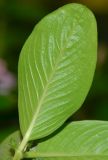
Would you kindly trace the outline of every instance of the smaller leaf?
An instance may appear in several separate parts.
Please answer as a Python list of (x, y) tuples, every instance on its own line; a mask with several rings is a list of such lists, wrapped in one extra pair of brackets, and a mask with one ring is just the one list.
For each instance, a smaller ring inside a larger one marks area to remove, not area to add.
[(108, 122), (100, 121), (80, 121), (78, 122), (74, 122), (65, 127), (64, 129), (53, 137), (47, 140), (40, 143), (29, 152), (25, 154), (25, 157), (36, 158), (36, 160), (37, 160), (37, 157), (41, 159), (42, 160), (85, 160), (108, 160)]
[(17, 131), (12, 134), (1, 143), (0, 148), (0, 160), (12, 160), (12, 158), (14, 155), (15, 151), (17, 148), (21, 140), (21, 135), (19, 131)]

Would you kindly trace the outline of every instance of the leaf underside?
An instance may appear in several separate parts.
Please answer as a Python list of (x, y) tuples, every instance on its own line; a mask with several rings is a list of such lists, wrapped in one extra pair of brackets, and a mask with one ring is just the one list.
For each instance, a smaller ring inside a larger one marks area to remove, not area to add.
[(15, 151), (19, 145), (21, 141), (21, 135), (19, 131), (17, 131), (15, 132), (5, 139), (0, 145), (0, 160), (12, 160), (12, 158), (14, 155)]
[(29, 152), (25, 154), (25, 156), (30, 157), (37, 157), (36, 160), (38, 160), (38, 158), (41, 160), (86, 160), (108, 160), (108, 122), (100, 121), (77, 121), (79, 122), (74, 122), (65, 127), (62, 131), (53, 137), (43, 142), (42, 142), (35, 147)]
[(29, 140), (38, 139), (47, 136), (63, 124), (69, 116), (73, 114), (82, 104), (89, 90), (92, 81), (96, 63), (97, 39), (96, 23), (93, 14), (84, 6), (77, 4), (69, 4), (62, 7), (50, 14), (44, 18), (37, 24), (32, 33), (26, 42), (21, 52), (18, 71), (19, 75), (19, 94), (18, 98), (19, 106), (19, 110), (20, 126), (23, 136), (26, 134)]

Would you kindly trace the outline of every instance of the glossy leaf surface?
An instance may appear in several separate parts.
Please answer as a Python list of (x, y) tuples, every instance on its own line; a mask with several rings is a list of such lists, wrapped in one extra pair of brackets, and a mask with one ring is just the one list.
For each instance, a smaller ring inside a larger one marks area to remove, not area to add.
[(82, 104), (89, 90), (92, 81), (96, 63), (97, 39), (96, 23), (93, 15), (89, 9), (84, 6), (77, 4), (69, 4), (62, 7), (50, 14), (44, 18), (37, 24), (32, 33), (26, 42), (21, 52), (19, 63), (19, 103), (19, 108), (20, 124), (21, 130), (23, 135), (26, 135), (26, 140), (32, 140), (41, 138), (47, 136), (63, 124), (69, 116), (73, 114)]
[(27, 157), (39, 157), (40, 160), (107, 160), (108, 158), (108, 122), (100, 121), (77, 121), (79, 122), (74, 122), (65, 127), (62, 131), (53, 137), (45, 141), (40, 143), (36, 148), (33, 148), (31, 152), (27, 153), (26, 154)]

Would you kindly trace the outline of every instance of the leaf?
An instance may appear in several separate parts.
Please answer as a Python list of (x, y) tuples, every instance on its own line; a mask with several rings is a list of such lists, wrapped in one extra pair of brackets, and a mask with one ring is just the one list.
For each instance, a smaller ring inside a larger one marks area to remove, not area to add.
[(0, 160), (12, 160), (13, 155), (14, 157), (15, 150), (19, 145), (19, 144), (21, 141), (21, 136), (19, 131), (17, 131), (12, 134), (7, 138), (0, 144)]
[(19, 63), (19, 67), (18, 71), (19, 75), (19, 109), (20, 127), (25, 140), (24, 141), (32, 140), (41, 138), (47, 136), (63, 124), (67, 119), (70, 116), (81, 106), (89, 90), (92, 81), (96, 63), (97, 39), (96, 23), (93, 14), (84, 6), (77, 4), (69, 4), (62, 7), (50, 14), (44, 18), (37, 24), (32, 33), (26, 42), (21, 52)]
[[(17, 126), (12, 125), (14, 126), (10, 125), (7, 125), (9, 126), (1, 127), (0, 132), (0, 143), (9, 135), (10, 135), (13, 131), (14, 133), (17, 128)], [(10, 117), (7, 118), (6, 116), (2, 115), (4, 117), (4, 121), (8, 122), (10, 120), (8, 118)], [(6, 123), (4, 122), (3, 122), (4, 124)], [(6, 127), (6, 128), (5, 129), (5, 127)]]
[(47, 140), (42, 142), (35, 147), (29, 152), (25, 154), (25, 157), (37, 157), (36, 160), (38, 157), (42, 160), (67, 160), (108, 160), (108, 122), (100, 121), (77, 121), (79, 122), (74, 122), (68, 125), (60, 132), (53, 137)]

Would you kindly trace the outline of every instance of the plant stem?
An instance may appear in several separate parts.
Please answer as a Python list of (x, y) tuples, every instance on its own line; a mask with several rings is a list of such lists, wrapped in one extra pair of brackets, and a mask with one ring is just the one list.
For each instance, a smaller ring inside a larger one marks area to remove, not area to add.
[(23, 156), (22, 154), (23, 153), (17, 150), (14, 156), (13, 160), (21, 160)]
[(23, 158), (23, 154), (25, 146), (27, 145), (28, 139), (28, 134), (26, 134), (23, 139), (21, 143), (16, 151), (14, 156), (13, 159), (14, 160), (21, 160)]

